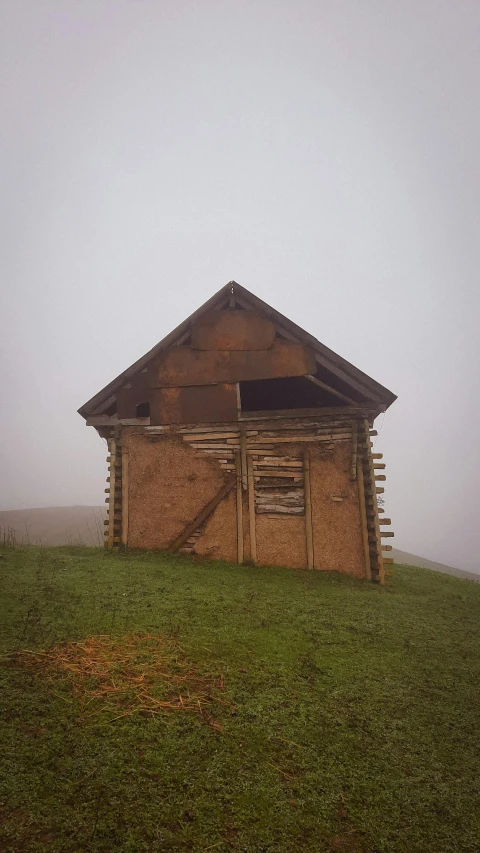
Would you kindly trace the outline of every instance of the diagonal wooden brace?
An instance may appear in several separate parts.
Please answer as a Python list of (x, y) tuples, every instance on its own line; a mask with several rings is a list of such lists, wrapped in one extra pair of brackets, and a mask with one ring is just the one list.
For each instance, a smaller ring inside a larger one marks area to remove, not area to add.
[(213, 512), (217, 506), (230, 492), (236, 482), (236, 476), (228, 478), (228, 479), (217, 494), (198, 514), (195, 519), (186, 526), (183, 531), (170, 545), (167, 550), (175, 553), (189, 538)]

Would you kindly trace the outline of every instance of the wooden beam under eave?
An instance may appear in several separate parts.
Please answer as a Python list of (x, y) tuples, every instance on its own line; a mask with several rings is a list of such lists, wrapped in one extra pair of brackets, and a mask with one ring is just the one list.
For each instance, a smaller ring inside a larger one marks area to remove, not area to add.
[(252, 411), (243, 410), (239, 419), (240, 421), (259, 420), (271, 420), (281, 418), (292, 418), (325, 417), (341, 415), (344, 416), (353, 415), (359, 417), (364, 418), (371, 409), (370, 405), (346, 406), (339, 406), (333, 407), (316, 407), (293, 409), (268, 410)]
[(355, 401), (351, 398), (345, 395), (326, 383), (320, 380), (316, 377), (308, 374), (304, 377), (322, 389), (335, 396), (339, 399), (351, 405), (355, 405)]
[(91, 415), (86, 420), (86, 425), (95, 427), (102, 426), (145, 426), (150, 425), (150, 417), (119, 419), (116, 415), (112, 416), (102, 415)]

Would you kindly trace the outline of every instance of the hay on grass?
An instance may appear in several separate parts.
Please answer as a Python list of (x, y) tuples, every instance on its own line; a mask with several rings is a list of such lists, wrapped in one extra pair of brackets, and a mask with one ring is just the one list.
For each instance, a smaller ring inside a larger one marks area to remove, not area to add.
[(211, 715), (209, 708), (214, 701), (229, 705), (211, 692), (217, 686), (224, 686), (222, 677), (216, 685), (214, 680), (203, 677), (186, 661), (184, 652), (174, 641), (161, 635), (141, 634), (130, 634), (115, 638), (105, 635), (89, 637), (81, 641), (64, 643), (44, 652), (18, 651), (14, 657), (23, 665), (39, 668), (54, 683), (67, 683), (72, 689), (80, 710), (78, 722), (94, 722), (99, 715), (108, 714), (108, 722), (141, 713), (153, 716), (177, 711), (198, 713), (214, 730), (223, 731), (222, 727)]

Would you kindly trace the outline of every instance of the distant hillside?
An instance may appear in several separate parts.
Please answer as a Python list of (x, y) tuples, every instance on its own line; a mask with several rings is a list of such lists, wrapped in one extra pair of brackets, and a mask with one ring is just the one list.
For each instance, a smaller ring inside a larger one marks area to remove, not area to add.
[(480, 583), (480, 574), (473, 573), (455, 568), (426, 559), (394, 548), (391, 553), (395, 563), (402, 564), (412, 565), (424, 568), (462, 578), (468, 579)]
[(91, 506), (60, 507), (36, 508), (21, 510), (0, 511), (0, 543), (13, 540), (19, 544), (27, 543), (52, 546), (70, 544), (80, 544), (88, 546), (99, 546), (103, 544), (104, 519), (106, 515), (105, 507)]
[[(81, 544), (88, 546), (99, 546), (103, 544), (104, 519), (106, 518), (106, 508), (99, 506), (70, 506), (68, 507), (53, 507), (22, 510), (0, 511), (0, 544), (13, 538), (19, 544), (27, 543), (49, 545)], [(480, 583), (480, 575), (458, 569), (423, 558), (394, 548), (391, 553), (396, 563), (413, 565), (467, 579)]]

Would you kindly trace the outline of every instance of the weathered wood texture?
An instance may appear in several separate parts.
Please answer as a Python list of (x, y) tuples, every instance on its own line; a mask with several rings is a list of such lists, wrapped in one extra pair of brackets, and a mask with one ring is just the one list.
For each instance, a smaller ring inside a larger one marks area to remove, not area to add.
[(121, 520), (121, 541), (124, 547), (126, 547), (128, 543), (128, 511), (129, 507), (128, 496), (128, 476), (129, 472), (128, 453), (125, 449), (122, 452), (121, 464), (122, 478), (122, 497)]
[(226, 421), (237, 420), (237, 394), (235, 384), (224, 384), (181, 387), (158, 388), (150, 392), (151, 396), (150, 408), (152, 424), (164, 424)]
[(136, 408), (138, 405), (149, 401), (150, 397), (150, 390), (147, 373), (139, 373), (117, 391), (116, 400), (117, 398), (117, 417), (120, 419), (128, 419), (136, 417)]
[(250, 310), (233, 311), (229, 310), (219, 310), (205, 313), (193, 323), (191, 344), (192, 348), (200, 350), (217, 350), (221, 351), (240, 350), (252, 351), (269, 349), (274, 343), (276, 331), (274, 323), (259, 316), (257, 312)]
[(371, 580), (384, 585), (385, 579), (380, 526), (377, 499), (377, 494), (385, 490), (381, 487), (375, 487), (375, 472), (370, 439), (371, 435), (376, 434), (375, 430), (370, 430), (368, 420), (359, 421), (358, 433), (359, 449), (361, 453), (361, 461), (364, 484), (364, 489), (371, 572)]
[(195, 350), (189, 347), (176, 347), (169, 350), (149, 365), (149, 380), (151, 387), (171, 387), (222, 383), (303, 375), (315, 372), (315, 358), (305, 345), (276, 341), (271, 349), (252, 351), (208, 350)]
[(310, 459), (307, 451), (303, 452), (304, 479), (305, 511), (305, 527), (306, 541), (307, 563), (307, 569), (314, 569), (314, 554), (313, 535), (312, 514), (311, 495), (310, 472)]
[(121, 541), (122, 525), (122, 499), (123, 489), (122, 485), (123, 481), (122, 472), (122, 445), (120, 440), (115, 436), (108, 440), (109, 455), (106, 460), (109, 464), (107, 480), (108, 485), (106, 489), (107, 495), (105, 502), (107, 503), (108, 523), (105, 528), (105, 547), (110, 550), (117, 549)]
[(248, 495), (249, 517), (250, 545), (250, 556), (251, 560), (254, 565), (257, 563), (257, 549), (256, 530), (255, 507), (255, 491), (253, 471), (253, 462), (251, 457), (248, 457), (247, 463), (248, 481)]
[(371, 571), (370, 551), (367, 516), (367, 511), (365, 499), (363, 467), (361, 459), (356, 458), (357, 479), (362, 535), (362, 541), (363, 545), (366, 576), (370, 581), (372, 576)]
[(236, 493), (236, 509), (237, 531), (237, 562), (242, 565), (244, 561), (244, 536), (243, 513), (242, 473), (242, 460), (240, 451), (236, 450), (235, 455)]

